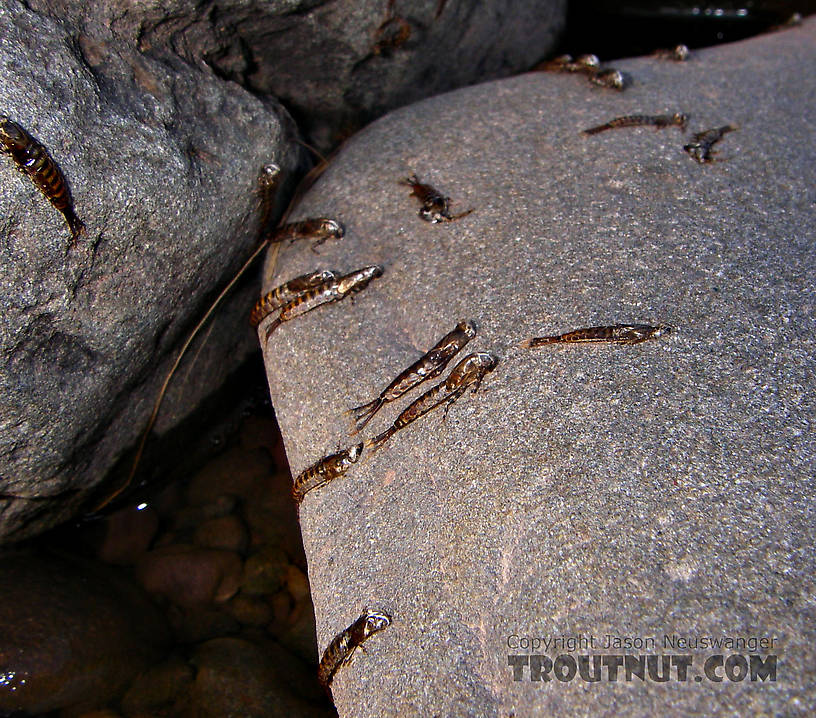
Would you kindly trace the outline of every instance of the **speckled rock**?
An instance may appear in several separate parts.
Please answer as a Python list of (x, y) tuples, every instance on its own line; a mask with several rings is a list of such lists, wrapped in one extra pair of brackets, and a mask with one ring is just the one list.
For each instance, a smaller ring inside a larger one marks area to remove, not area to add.
[[(295, 168), (301, 151), (292, 141), (293, 124), (277, 102), (262, 101), (234, 84), (165, 52), (148, 55), (117, 43), (111, 36), (84, 34), (65, 20), (36, 13), (26, 3), (4, 0), (0, 1), (0, 85), (3, 89), (2, 112), (37, 137), (64, 171), (86, 231), (74, 248), (64, 219), (5, 155), (0, 159), (0, 280), (4, 289), (0, 304), (0, 395), (0, 541), (24, 538), (71, 516), (141, 432), (167, 370), (190, 329), (217, 292), (248, 256), (259, 232), (257, 178), (261, 165), (277, 161), (287, 178)], [(219, 314), (206, 343), (197, 344), (172, 387), (156, 429), (163, 436), (226, 380), (255, 348), (244, 317), (251, 299), (245, 292)]]
[(7, 715), (20, 711), (32, 716), (63, 708), (76, 712), (102, 706), (121, 692), (135, 675), (161, 658), (169, 640), (169, 631), (164, 619), (140, 589), (115, 571), (67, 556), (16, 551), (3, 553), (0, 575), (0, 714)]
[[(815, 702), (811, 670), (816, 659), (814, 481), (814, 356), (816, 135), (812, 121), (816, 76), (802, 70), (816, 63), (816, 19), (799, 28), (695, 53), (686, 64), (639, 57), (616, 63), (633, 81), (623, 94), (598, 88), (573, 75), (531, 74), (461, 90), (404, 108), (371, 125), (348, 143), (292, 217), (324, 213), (344, 221), (347, 237), (314, 255), (307, 247), (288, 247), (266, 271), (265, 289), (316, 267), (343, 270), (380, 262), (386, 272), (355, 299), (325, 306), (280, 327), (264, 346), (269, 384), (293, 473), (349, 442), (347, 409), (372, 398), (460, 319), (475, 319), (480, 330), (468, 350), (494, 350), (501, 362), (479, 392), (422, 419), (399, 433), (376, 454), (366, 453), (345, 477), (306, 496), (300, 514), (321, 650), (368, 605), (391, 612), (394, 624), (367, 643), (368, 652), (337, 673), (332, 690), (340, 716), (417, 715), (805, 715)], [(530, 680), (530, 653), (546, 655), (687, 654), (694, 658), (688, 681), (618, 680)], [(588, 326), (631, 322), (668, 324), (670, 335), (637, 346), (581, 345), (524, 349), (523, 339)], [(702, 671), (711, 654), (778, 655), (777, 681), (711, 682)], [(397, 180), (413, 171), (451, 197), (455, 211), (475, 207), (474, 213), (452, 224), (431, 225), (417, 218), (418, 204)], [(689, 113), (689, 132), (630, 128), (586, 138), (579, 131), (622, 114)], [(731, 123), (740, 126), (719, 144), (721, 162), (700, 166), (682, 150), (691, 133)], [(663, 636), (771, 639), (764, 649), (671, 648)], [(602, 649), (607, 635), (656, 640), (644, 650)], [(383, 431), (410, 399), (385, 407), (362, 435)], [(579, 638), (597, 642), (532, 647), (519, 638)], [(511, 655), (520, 655), (520, 675), (515, 681)]]
[(93, 5), (80, 0), (31, 0), (30, 4), (45, 13), (71, 18), (89, 34), (112, 34), (146, 52), (167, 46), (193, 63), (207, 65), (219, 74), (259, 93), (283, 98), (316, 143), (331, 143), (358, 126), (361, 121), (408, 102), (489, 77), (497, 77), (528, 68), (551, 49), (565, 21), (566, 1), (490, 0), (474, 3), (455, 0), (296, 0), (265, 2), (257, 0), (221, 0), (214, 6), (190, 0), (175, 0), (171, 5), (120, 0)]
[(237, 638), (220, 638), (208, 642), (197, 648), (192, 660), (197, 669), (195, 681), (191, 688), (189, 700), (177, 706), (176, 715), (201, 717), (242, 716), (246, 718), (289, 715), (330, 716), (332, 712), (319, 692), (318, 685), (307, 677), (307, 667), (294, 658), (285, 654), (278, 645), (270, 641), (257, 644)]

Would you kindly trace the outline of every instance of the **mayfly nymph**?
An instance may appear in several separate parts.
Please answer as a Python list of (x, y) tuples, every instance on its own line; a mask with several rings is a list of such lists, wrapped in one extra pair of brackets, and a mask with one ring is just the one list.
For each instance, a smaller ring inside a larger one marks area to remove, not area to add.
[(53, 206), (62, 213), (71, 231), (72, 237), (72, 246), (76, 245), (78, 238), (84, 231), (84, 225), (74, 211), (72, 198), (65, 177), (57, 164), (50, 156), (44, 146), (35, 139), (21, 126), (0, 113), (0, 153), (10, 155), (21, 173), (26, 174)]
[(292, 496), (296, 504), (300, 504), (307, 493), (312, 490), (323, 486), (337, 478), (345, 475), (352, 465), (357, 462), (363, 451), (364, 443), (359, 443), (344, 450), (325, 457), (305, 470), (294, 479), (292, 490)]
[(671, 115), (629, 115), (615, 118), (606, 123), (581, 131), (586, 135), (593, 135), (608, 130), (616, 128), (639, 126), (652, 126), (658, 129), (673, 126), (677, 126), (681, 131), (685, 130), (688, 119), (688, 116), (682, 113), (675, 113)]
[(356, 430), (360, 432), (385, 403), (393, 401), (424, 381), (435, 378), (441, 374), (450, 361), (476, 334), (476, 326), (471, 322), (462, 321), (423, 356), (403, 371), (373, 400), (350, 411), (356, 423)]
[(523, 342), (522, 346), (528, 348), (534, 348), (550, 344), (600, 342), (622, 344), (636, 344), (650, 339), (657, 338), (669, 332), (670, 328), (666, 326), (653, 326), (641, 324), (620, 324), (616, 325), (600, 326), (584, 328), (557, 335), (532, 338)]
[(337, 671), (343, 666), (349, 664), (356, 649), (374, 634), (390, 626), (392, 620), (390, 615), (382, 611), (366, 608), (360, 617), (350, 626), (337, 635), (330, 643), (324, 652), (318, 668), (318, 680), (327, 692), (330, 692), (330, 685)]
[(470, 387), (476, 392), (485, 376), (496, 367), (498, 360), (493, 354), (486, 352), (477, 352), (469, 355), (459, 362), (444, 381), (428, 390), (406, 408), (388, 429), (372, 439), (367, 440), (366, 445), (377, 449), (397, 432), (442, 404), (445, 404), (445, 415), (453, 403)]
[(415, 173), (411, 177), (400, 180), (400, 183), (411, 187), (413, 196), (417, 197), (422, 205), (418, 213), (421, 218), (431, 223), (450, 222), (461, 218), (471, 213), (473, 209), (451, 216), (449, 206), (450, 198), (443, 195), (431, 185), (421, 183)]
[(250, 315), (250, 324), (254, 327), (261, 323), (266, 316), (279, 309), (285, 304), (291, 301), (308, 290), (336, 278), (336, 274), (330, 270), (319, 270), (296, 277), (282, 284), (267, 293), (257, 302)]

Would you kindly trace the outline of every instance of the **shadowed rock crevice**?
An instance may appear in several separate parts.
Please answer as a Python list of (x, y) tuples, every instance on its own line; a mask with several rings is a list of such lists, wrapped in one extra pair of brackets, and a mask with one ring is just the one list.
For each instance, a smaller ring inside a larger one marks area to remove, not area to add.
[[(450, 0), (438, 15), (438, 0), (415, 2), (382, 0), (280, 3), (215, 2), (209, 3), (179, 2), (170, 11), (164, 6), (137, 8), (123, 1), (90, 8), (76, 0), (55, 7), (49, 0), (33, 0), (32, 7), (50, 16), (67, 17), (88, 36), (103, 39), (112, 37), (149, 55), (172, 52), (194, 64), (206, 62), (213, 72), (258, 94), (279, 98), (298, 120), (309, 139), (324, 149), (334, 146), (357, 128), (388, 110), (449, 89), (523, 70), (551, 49), (564, 24), (567, 4), (561, 0), (542, 3), (508, 0), (473, 3)], [(410, 25), (410, 37), (403, 39), (402, 21)], [(396, 24), (396, 29), (388, 30), (389, 21)]]

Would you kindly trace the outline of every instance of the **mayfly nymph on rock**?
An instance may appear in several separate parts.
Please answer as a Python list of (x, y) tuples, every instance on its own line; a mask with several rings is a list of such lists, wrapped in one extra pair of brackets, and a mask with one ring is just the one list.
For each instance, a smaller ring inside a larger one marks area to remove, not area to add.
[(695, 133), (693, 141), (685, 145), (683, 149), (696, 161), (701, 164), (706, 163), (713, 162), (716, 151), (712, 150), (713, 145), (717, 142), (728, 132), (736, 130), (736, 126), (731, 124), (697, 133)]
[(675, 113), (671, 115), (628, 115), (615, 118), (606, 123), (581, 131), (585, 135), (593, 135), (608, 130), (618, 128), (640, 126), (652, 126), (658, 129), (675, 126), (684, 132), (688, 120), (688, 116), (682, 113)]
[(304, 292), (281, 307), (280, 314), (269, 324), (265, 337), (267, 341), (272, 333), (284, 322), (289, 321), (327, 303), (339, 301), (362, 290), (375, 278), (382, 276), (384, 269), (378, 265), (372, 265), (360, 269), (338, 278), (332, 278)]
[(277, 243), (302, 239), (317, 239), (312, 248), (320, 245), (328, 239), (341, 239), (345, 233), (343, 226), (335, 220), (327, 218), (309, 218), (304, 220), (288, 223), (281, 226), (272, 231), (270, 242)]
[(418, 212), (419, 217), (431, 223), (448, 222), (457, 220), (470, 214), (473, 209), (451, 216), (449, 206), (450, 198), (443, 195), (431, 185), (421, 183), (415, 173), (411, 177), (400, 180), (400, 183), (411, 187), (413, 196), (417, 197), (422, 206)]
[(454, 355), (460, 351), (476, 334), (476, 326), (471, 322), (462, 321), (423, 356), (403, 371), (372, 401), (349, 411), (356, 423), (356, 430), (360, 432), (385, 403), (393, 401), (424, 381), (435, 378), (442, 373)]
[(445, 416), (450, 407), (469, 387), (473, 386), (473, 394), (477, 391), (484, 377), (496, 367), (498, 360), (493, 354), (486, 352), (477, 352), (469, 355), (459, 362), (444, 381), (428, 390), (412, 403), (397, 417), (392, 426), (378, 436), (366, 441), (366, 445), (376, 450), (397, 432), (442, 404), (445, 404)]
[(346, 473), (352, 465), (357, 462), (363, 451), (364, 443), (359, 443), (339, 452), (325, 457), (308, 468), (296, 477), (293, 483), (292, 496), (296, 504), (300, 504), (307, 493), (312, 490), (323, 486)]
[(356, 649), (374, 634), (390, 626), (392, 620), (390, 615), (382, 611), (366, 608), (360, 617), (350, 626), (337, 635), (331, 642), (324, 652), (318, 668), (318, 680), (327, 692), (330, 692), (330, 685), (338, 669), (345, 665), (349, 664)]
[(282, 284), (267, 293), (257, 302), (250, 315), (250, 324), (254, 327), (261, 323), (271, 313), (279, 309), (285, 304), (293, 300), (305, 292), (330, 280), (336, 279), (336, 274), (330, 270), (318, 270), (297, 277)]
[(50, 156), (44, 146), (35, 139), (22, 127), (0, 113), (0, 153), (10, 155), (21, 173), (26, 174), (53, 206), (62, 213), (71, 231), (72, 237), (72, 246), (76, 245), (78, 238), (84, 231), (84, 225), (74, 211), (72, 198), (65, 177), (57, 164)]
[(683, 44), (679, 44), (674, 47), (669, 49), (659, 49), (653, 52), (652, 56), (658, 59), (665, 60), (669, 60), (677, 62), (683, 62), (687, 60), (690, 54), (689, 48)]
[(653, 326), (641, 324), (617, 324), (619, 325), (598, 326), (579, 329), (562, 334), (542, 337), (531, 338), (522, 343), (523, 348), (534, 348), (546, 345), (562, 343), (581, 343), (598, 342), (622, 344), (637, 344), (650, 339), (657, 338), (669, 332), (670, 328), (666, 326)]
[(622, 72), (616, 69), (610, 68), (601, 70), (588, 74), (588, 79), (594, 84), (604, 87), (621, 91), (624, 90), (627, 83), (626, 78)]

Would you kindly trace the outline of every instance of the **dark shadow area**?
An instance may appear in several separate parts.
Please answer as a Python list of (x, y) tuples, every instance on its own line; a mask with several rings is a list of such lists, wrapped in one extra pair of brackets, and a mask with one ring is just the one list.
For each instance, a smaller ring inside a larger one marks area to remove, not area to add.
[(604, 60), (648, 54), (655, 50), (685, 44), (691, 49), (735, 41), (756, 35), (787, 23), (795, 13), (805, 16), (816, 12), (816, 0), (767, 0), (760, 2), (741, 0), (714, 2), (683, 0), (571, 0), (568, 10), (566, 30), (555, 54), (568, 53), (575, 55), (592, 52)]

